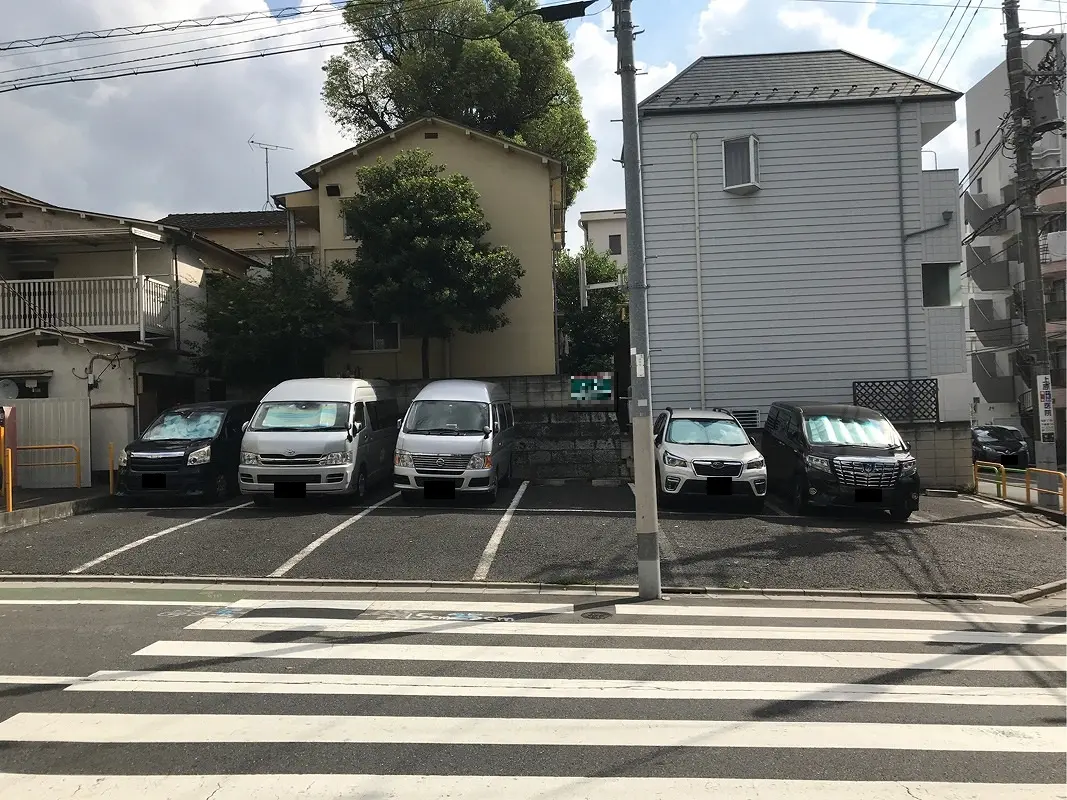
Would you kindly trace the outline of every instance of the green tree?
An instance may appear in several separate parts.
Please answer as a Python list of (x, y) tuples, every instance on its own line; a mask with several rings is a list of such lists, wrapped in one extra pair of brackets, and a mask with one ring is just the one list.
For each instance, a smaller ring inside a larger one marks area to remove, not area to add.
[(491, 331), (509, 323), (503, 305), (521, 295), (520, 280), (525, 273), (517, 257), (506, 248), (491, 246), (482, 239), (490, 229), (479, 202), (479, 196), (468, 178), (459, 174), (444, 175), (444, 167), (434, 164), (428, 151), (413, 149), (357, 169), (359, 193), (343, 202), (351, 231), (360, 244), (354, 260), (336, 262), (333, 267), (348, 279), (353, 309), (358, 319), (399, 322), (404, 333), (422, 339), (422, 375), (429, 379), (429, 339), (450, 337), (455, 330), (471, 333)]
[(598, 251), (587, 245), (578, 255), (560, 254), (556, 267), (556, 286), (560, 333), (568, 341), (567, 352), (561, 358), (561, 370), (566, 374), (585, 374), (614, 370), (614, 360), (617, 344), (626, 336), (627, 324), (623, 318), (622, 310), (626, 305), (626, 292), (622, 289), (600, 289), (589, 292), (587, 308), (580, 307), (578, 267), (579, 258), (585, 259), (588, 284), (615, 281), (619, 268), (608, 253)]
[(427, 113), (444, 117), (492, 135), (500, 135), (560, 160), (565, 168), (568, 204), (583, 187), (597, 151), (582, 113), (581, 97), (568, 63), (574, 53), (562, 23), (545, 23), (531, 13), (539, 4), (530, 0), (348, 0), (343, 17), (355, 38), (341, 56), (330, 57), (323, 68), (326, 74), (322, 97), (329, 113), (345, 133), (360, 139), (384, 133)]
[(203, 341), (190, 344), (199, 370), (238, 385), (252, 387), (269, 386), (286, 379), (322, 376), (324, 359), (344, 334), (343, 324), (346, 318), (343, 305), (335, 299), (335, 287), (328, 272), (317, 265), (276, 259), (265, 274), (242, 279), (217, 275), (209, 275), (205, 300), (193, 305), (201, 316), (199, 326), (204, 335)]

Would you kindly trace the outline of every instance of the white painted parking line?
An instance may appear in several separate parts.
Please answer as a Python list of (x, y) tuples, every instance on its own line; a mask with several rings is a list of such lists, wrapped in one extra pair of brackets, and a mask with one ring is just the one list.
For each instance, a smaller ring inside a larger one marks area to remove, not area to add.
[(930, 524), (936, 522), (931, 517), (914, 512), (913, 512), (911, 516), (911, 520), (924, 524)]
[(227, 606), (227, 602), (191, 601), (186, 600), (174, 601), (107, 599), (93, 599), (0, 599), (0, 606), (7, 605), (105, 605), (128, 606), (167, 606), (190, 607), (207, 607), (222, 608)]
[(628, 483), (628, 485), (631, 491), (634, 495), (636, 498), (636, 489), (635, 484), (631, 482), (632, 483)]
[(1018, 726), (837, 722), (786, 722), (726, 720), (472, 717), (239, 714), (163, 714), (22, 712), (0, 723), (0, 740), (9, 742), (116, 743), (335, 743), (611, 747), (672, 747), (850, 749), (978, 752), (1063, 753), (1062, 730), (1053, 726)]
[(328, 531), (308, 545), (270, 574), (270, 577), (282, 577), (328, 540), (371, 512), (400, 496), (400, 492), (395, 492), (382, 500), (364, 509)]
[[(616, 604), (615, 611), (618, 616), (629, 616), (733, 617), (765, 619), (785, 618), (794, 619), (837, 619), (948, 622), (960, 624), (1012, 624), (1036, 627), (1061, 627), (1066, 623), (1063, 616), (1056, 617), (1027, 614), (973, 613), (965, 609), (958, 611), (927, 610), (922, 608), (903, 610), (882, 607), (881, 604), (860, 608), (830, 608), (824, 609), (796, 606), (734, 606), (694, 604), (644, 602), (640, 604)], [(873, 598), (865, 598), (857, 602), (871, 603)], [(847, 598), (826, 598), (833, 601), (842, 601)]]
[(70, 676), (53, 676), (41, 675), (37, 676), (23, 675), (0, 675), (0, 686), (5, 685), (45, 686), (50, 685), (71, 685), (86, 679), (83, 678)]
[(557, 603), (470, 601), (459, 598), (451, 601), (399, 600), (262, 600), (246, 599), (229, 604), (228, 608), (244, 611), (253, 610), (283, 610), (295, 608), (352, 610), (359, 611), (466, 611), (496, 614), (519, 614), (528, 613), (555, 614), (569, 614), (574, 612), (574, 605)]
[(476, 581), (486, 580), (504, 534), (529, 484), (529, 481), (523, 481), (504, 514), (498, 523), (483, 552), (472, 579)]
[(246, 502), (238, 505), (227, 507), (213, 513), (187, 521), (147, 536), (106, 553), (69, 571), (69, 574), (79, 574), (119, 555), (168, 534), (236, 510), (251, 506), (252, 502)]
[(773, 511), (775, 515), (783, 517), (791, 516), (774, 501), (767, 497), (764, 502), (766, 507)]

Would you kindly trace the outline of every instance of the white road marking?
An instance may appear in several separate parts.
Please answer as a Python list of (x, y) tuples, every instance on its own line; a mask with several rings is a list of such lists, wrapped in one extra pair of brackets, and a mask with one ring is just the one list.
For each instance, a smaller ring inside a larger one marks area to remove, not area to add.
[(862, 652), (688, 650), (653, 648), (615, 648), (437, 645), (419, 645), (372, 643), (286, 643), (160, 640), (133, 653), (138, 656), (191, 658), (241, 658), (315, 660), (325, 659), (430, 662), (473, 662), (486, 663), (640, 665), (730, 667), (774, 667), (902, 670), (906, 669), (1016, 672), (1067, 671), (1067, 658), (1060, 656)]
[(765, 506), (774, 512), (778, 516), (787, 517), (791, 515), (787, 512), (768, 496), (764, 499)]
[(120, 547), (70, 570), (68, 574), (79, 574), (112, 558), (170, 533), (174, 532), (236, 510), (251, 506), (251, 501), (237, 505), (227, 507), (212, 513), (165, 529)]
[(8, 742), (118, 743), (358, 743), (549, 746), (682, 747), (849, 749), (1034, 753), (1064, 753), (1063, 732), (1058, 727), (883, 723), (793, 722), (571, 718), (360, 716), (241, 714), (165, 714), (21, 712), (0, 723), (0, 740)]
[(974, 502), (990, 507), (1003, 511), (1009, 511), (1016, 510), (1008, 506), (994, 501), (988, 500), (974, 496), (968, 499)]
[(574, 611), (573, 604), (524, 602), (467, 601), (458, 597), (455, 601), (391, 600), (359, 600), (355, 601), (298, 599), (288, 600), (242, 600), (232, 603), (227, 607), (241, 610), (264, 609), (313, 608), (352, 610), (397, 611), (466, 611), (499, 614), (568, 614)]
[(783, 682), (612, 680), (529, 678), (491, 678), (350, 674), (302, 674), (160, 671), (101, 671), (83, 679), (69, 679), (69, 691), (106, 692), (276, 694), (411, 696), (695, 700), (803, 701), (1020, 706), (1062, 706), (1067, 700), (1067, 690), (1055, 687), (920, 686), (904, 684), (864, 684)]
[(633, 495), (636, 497), (636, 488), (634, 483), (630, 482), (628, 485)]
[(523, 481), (504, 514), (499, 521), (484, 550), (471, 580), (477, 581), (486, 580), (504, 534), (528, 486), (529, 481)]
[(749, 640), (908, 642), (928, 644), (974, 644), (1067, 646), (1067, 633), (968, 631), (840, 627), (803, 627), (586, 623), (581, 624), (525, 622), (422, 620), (361, 620), (274, 618), (214, 618), (202, 618), (186, 627), (191, 630), (325, 632), (375, 634), (405, 633), (549, 637), (613, 638), (722, 639)]
[(0, 675), (0, 685), (65, 685), (74, 684), (85, 679), (83, 678), (68, 676), (53, 676), (41, 675), (37, 676), (27, 675)]
[(961, 624), (1012, 624), (1047, 627), (1067, 625), (1067, 618), (1062, 615), (1055, 617), (1005, 613), (972, 613), (968, 611), (900, 610), (873, 605), (868, 608), (830, 608), (824, 609), (804, 607), (687, 605), (674, 602), (667, 604), (646, 602), (639, 604), (615, 604), (616, 615), (636, 616), (733, 617), (768, 619), (780, 618), (801, 619), (899, 620), (951, 622)]
[(400, 492), (395, 492), (382, 500), (362, 510), (328, 531), (308, 545), (270, 574), (270, 577), (282, 577), (328, 540), (371, 512), (400, 496)]
[(935, 521), (929, 516), (913, 512), (911, 516), (911, 520), (921, 523), (926, 524), (934, 523)]
[(694, 778), (494, 776), (297, 774), (161, 775), (120, 776), (110, 775), (29, 775), (0, 773), (0, 798), (77, 797), (81, 800), (127, 800), (144, 797), (153, 800), (188, 800), (209, 797), (213, 800), (292, 800), (339, 800), (343, 798), (370, 798), (416, 800), (500, 800), (546, 800), (550, 798), (580, 798), (584, 800), (616, 800), (627, 797), (640, 797), (644, 800), (672, 800), (676, 798), (722, 797), (732, 800), (910, 800), (1064, 800), (1063, 787), (1053, 784), (963, 783), (913, 781), (858, 781)]

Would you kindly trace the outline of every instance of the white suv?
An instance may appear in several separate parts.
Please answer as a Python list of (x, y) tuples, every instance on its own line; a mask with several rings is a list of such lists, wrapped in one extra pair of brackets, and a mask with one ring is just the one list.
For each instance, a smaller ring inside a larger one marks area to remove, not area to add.
[(734, 416), (726, 409), (694, 410), (674, 410), (669, 408), (657, 417), (654, 427), (657, 488), (661, 499), (695, 495), (743, 498), (757, 513), (762, 511), (767, 490), (767, 474), (765, 461), (752, 440)]

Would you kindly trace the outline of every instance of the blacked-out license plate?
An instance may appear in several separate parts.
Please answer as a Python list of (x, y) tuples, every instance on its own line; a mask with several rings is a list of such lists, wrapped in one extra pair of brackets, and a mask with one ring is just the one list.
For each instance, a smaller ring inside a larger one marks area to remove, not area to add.
[(878, 503), (882, 502), (882, 490), (879, 488), (857, 488), (855, 492), (855, 501), (858, 503)]
[(153, 473), (151, 474), (144, 474), (142, 477), (142, 488), (153, 490), (166, 488), (166, 474), (161, 474)]
[(727, 496), (732, 494), (733, 479), (726, 477), (709, 477), (707, 480), (707, 494), (713, 496)]
[(274, 495), (277, 498), (290, 499), (306, 498), (306, 483), (302, 482), (276, 481), (274, 484)]

